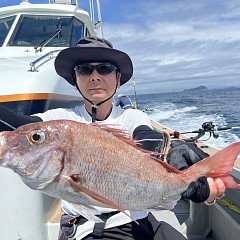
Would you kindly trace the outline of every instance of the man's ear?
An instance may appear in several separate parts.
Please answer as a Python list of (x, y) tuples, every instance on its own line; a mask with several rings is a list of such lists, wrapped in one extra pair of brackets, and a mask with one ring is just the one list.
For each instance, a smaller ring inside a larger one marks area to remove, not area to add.
[(117, 77), (116, 75), (117, 79), (117, 88), (120, 88), (120, 83), (121, 73), (119, 72), (117, 72)]

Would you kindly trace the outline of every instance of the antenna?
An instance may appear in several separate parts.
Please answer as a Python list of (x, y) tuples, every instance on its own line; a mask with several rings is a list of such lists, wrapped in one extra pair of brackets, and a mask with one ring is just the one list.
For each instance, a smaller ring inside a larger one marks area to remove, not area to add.
[[(99, 29), (100, 33), (100, 36), (103, 37), (102, 20), (101, 14), (100, 1), (98, 0), (89, 0), (90, 12), (90, 16), (91, 20), (94, 24), (94, 28), (97, 29)], [(95, 7), (97, 11), (97, 22), (95, 19)], [(96, 5), (94, 3), (95, 1)]]

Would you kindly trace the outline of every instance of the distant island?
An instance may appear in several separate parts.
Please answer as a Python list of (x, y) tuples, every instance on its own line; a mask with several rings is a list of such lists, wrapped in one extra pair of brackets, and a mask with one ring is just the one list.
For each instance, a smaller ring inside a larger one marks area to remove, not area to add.
[(182, 90), (185, 91), (199, 91), (208, 90), (208, 88), (204, 86), (199, 86), (195, 88), (188, 89)]
[(240, 88), (240, 87), (239, 87), (232, 86), (225, 89), (231, 90), (235, 90)]

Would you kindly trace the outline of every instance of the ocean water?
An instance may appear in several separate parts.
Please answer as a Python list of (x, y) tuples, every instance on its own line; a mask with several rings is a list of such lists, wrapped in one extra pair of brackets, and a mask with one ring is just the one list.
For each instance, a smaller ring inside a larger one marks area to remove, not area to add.
[[(150, 118), (174, 130), (181, 132), (190, 132), (201, 129), (204, 122), (212, 122), (216, 128), (229, 127), (232, 129), (225, 131), (219, 131), (215, 132), (220, 136), (216, 139), (212, 137), (209, 140), (209, 133), (206, 133), (200, 140), (206, 141), (208, 145), (221, 149), (235, 142), (240, 141), (240, 88), (233, 88), (231, 89), (205, 90), (193, 91), (187, 90), (180, 92), (169, 93), (147, 94), (142, 95), (130, 96), (133, 100), (137, 99), (138, 109), (144, 110), (149, 107), (150, 111), (146, 111)], [(196, 134), (191, 133), (186, 135), (193, 138)]]

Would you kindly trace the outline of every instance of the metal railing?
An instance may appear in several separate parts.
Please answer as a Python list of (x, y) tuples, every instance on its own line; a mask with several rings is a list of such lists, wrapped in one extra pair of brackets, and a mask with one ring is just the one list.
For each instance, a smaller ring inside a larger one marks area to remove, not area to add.
[[(52, 51), (51, 51), (40, 57), (34, 61), (30, 63), (30, 69), (28, 71), (32, 72), (36, 72), (38, 71), (37, 69), (46, 62), (54, 57), (54, 53), (62, 51), (60, 50), (54, 50)], [(40, 65), (37, 65), (38, 64)]]

